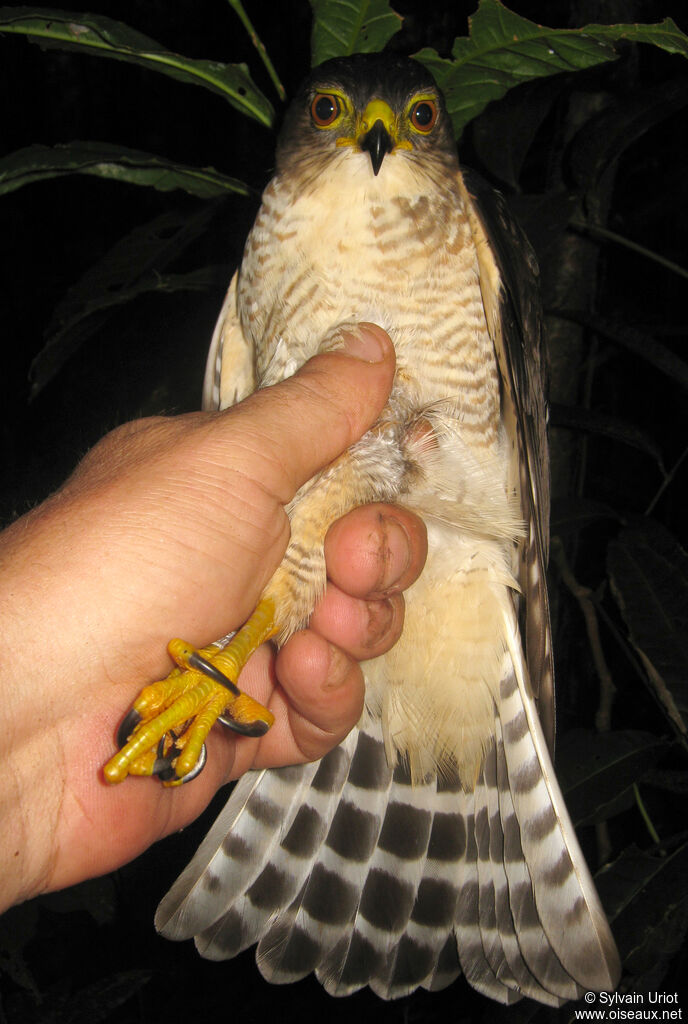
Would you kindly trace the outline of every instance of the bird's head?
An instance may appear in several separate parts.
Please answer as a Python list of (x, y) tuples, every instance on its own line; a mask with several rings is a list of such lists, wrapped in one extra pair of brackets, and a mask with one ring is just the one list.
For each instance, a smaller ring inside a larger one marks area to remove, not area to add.
[(301, 172), (311, 178), (326, 170), (333, 160), (354, 154), (360, 169), (364, 165), (371, 176), (380, 174), (385, 160), (391, 157), (396, 162), (400, 157), (425, 168), (439, 167), (445, 175), (448, 167), (456, 167), (456, 153), (450, 122), (442, 95), (430, 73), (419, 63), (409, 58), (386, 54), (358, 54), (350, 57), (332, 59), (315, 68), (301, 87), (286, 115), (277, 150), (277, 172)]

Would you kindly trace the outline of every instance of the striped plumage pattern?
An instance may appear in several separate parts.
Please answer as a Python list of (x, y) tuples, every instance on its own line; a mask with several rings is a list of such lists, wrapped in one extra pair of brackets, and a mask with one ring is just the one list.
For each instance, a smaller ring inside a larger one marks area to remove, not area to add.
[[(420, 66), (404, 59), (359, 56), (317, 68), (287, 115), (277, 165), (223, 309), (210, 352), (205, 404), (222, 407), (288, 375), (318, 350), (337, 345), (342, 324), (373, 320), (389, 331), (397, 349), (398, 373), (390, 401), (377, 427), (299, 492), (290, 508), (292, 535), (285, 559), (265, 591), (277, 599), (282, 639), (305, 623), (325, 584), (323, 540), (330, 523), (359, 503), (398, 499), (423, 515), (428, 526), (429, 552), (425, 572), (408, 592), (404, 635), (391, 653), (366, 664), (367, 706), (357, 730), (319, 763), (249, 774), (242, 779), (195, 857), (160, 906), (155, 923), (171, 939), (194, 937), (202, 955), (223, 960), (257, 942), (257, 962), (266, 979), (287, 983), (314, 971), (329, 993), (343, 996), (367, 985), (385, 999), (448, 985), (461, 971), (476, 989), (506, 1004), (526, 995), (552, 1005), (616, 983), (619, 968), (616, 950), (556, 782), (534, 695), (538, 695), (549, 733), (551, 714), (551, 654), (544, 574), (546, 547), (546, 457), (537, 318), (527, 286), (528, 254), (515, 253), (516, 274), (497, 265), (491, 225), (480, 218), (459, 170), (442, 101), (435, 133), (418, 139), (403, 120), (415, 95), (436, 95), (436, 86)], [(367, 153), (335, 139), (352, 133), (370, 97), (385, 99), (394, 112), (400, 142), (374, 176)], [(308, 118), (315, 92), (337, 89), (356, 111), (333, 134), (315, 129)]]

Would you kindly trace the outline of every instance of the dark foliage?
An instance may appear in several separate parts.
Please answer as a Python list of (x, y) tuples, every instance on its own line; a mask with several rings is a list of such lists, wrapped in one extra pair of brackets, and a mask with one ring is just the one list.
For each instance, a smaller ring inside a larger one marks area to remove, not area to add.
[[(625, 959), (624, 992), (683, 991), (688, 921), (688, 785), (686, 727), (688, 708), (688, 569), (685, 546), (686, 269), (681, 274), (648, 258), (645, 249), (681, 265), (688, 235), (687, 138), (688, 67), (683, 59), (647, 46), (621, 45), (617, 63), (521, 85), (487, 108), (463, 135), (459, 156), (507, 194), (540, 257), (552, 361), (554, 477), (553, 547), (560, 771), (582, 839)], [(256, 210), (257, 198), (199, 199), (91, 178), (72, 177), (37, 183), (0, 200), (0, 247), (7, 257), (1, 281), (4, 395), (1, 440), (5, 482), (0, 515), (5, 523), (41, 500), (61, 483), (84, 452), (109, 429), (136, 416), (196, 409), (207, 346), (223, 292)], [(367, 991), (341, 1002), (328, 998), (312, 978), (287, 989), (270, 988), (258, 975), (251, 952), (223, 966), (202, 961), (189, 944), (168, 944), (152, 932), (154, 905), (199, 843), (222, 795), (200, 821), (112, 876), (15, 909), (0, 919), (0, 1022), (146, 1022), (232, 1018), (246, 1024), (270, 1019), (346, 1021), (374, 1016), (378, 1022), (568, 1021), (572, 1008), (555, 1013), (527, 1003), (506, 1010), (487, 1003), (461, 982), (445, 992), (383, 1004)], [(56, 50), (44, 53), (17, 36), (1, 38), (2, 149), (83, 138), (147, 150), (184, 163), (223, 169), (260, 191), (270, 176), (275, 138), (213, 95), (132, 66)], [(230, 7), (214, 0), (95, 1), (88, 9), (117, 18), (188, 56), (248, 62), (258, 86), (271, 96), (269, 80)], [(305, 0), (252, 6), (251, 15), (290, 95), (309, 66), (310, 10)], [(447, 55), (456, 34), (464, 34), (475, 3), (398, 1), (394, 8), (406, 18), (392, 45), (410, 54), (428, 44)], [(522, 16), (560, 28), (596, 21), (655, 22), (659, 16), (651, 0), (563, 3), (530, 0), (512, 4)], [(60, 369), (34, 362), (48, 337), (61, 344)], [(688, 25), (683, 3), (662, 5), (685, 33)], [(117, 305), (96, 301), (108, 288), (119, 290)]]

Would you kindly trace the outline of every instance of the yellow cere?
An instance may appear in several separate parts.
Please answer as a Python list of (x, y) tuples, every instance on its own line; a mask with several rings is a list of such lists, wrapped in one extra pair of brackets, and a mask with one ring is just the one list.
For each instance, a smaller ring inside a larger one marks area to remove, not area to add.
[(375, 99), (370, 101), (364, 111), (359, 124), (359, 134), (364, 134), (368, 132), (378, 120), (382, 121), (385, 128), (391, 137), (395, 137), (396, 121), (394, 113), (390, 106), (384, 101), (379, 99)]
[(378, 120), (382, 122), (394, 144), (395, 148), (412, 149), (412, 144), (407, 140), (399, 138), (397, 119), (391, 107), (383, 99), (373, 99), (367, 105), (357, 124), (355, 137), (341, 136), (336, 141), (337, 146), (357, 146), (361, 139), (374, 125)]

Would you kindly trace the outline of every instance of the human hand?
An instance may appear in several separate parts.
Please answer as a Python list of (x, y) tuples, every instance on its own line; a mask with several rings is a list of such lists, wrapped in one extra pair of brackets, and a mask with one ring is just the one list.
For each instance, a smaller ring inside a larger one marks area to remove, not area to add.
[(221, 783), (249, 769), (318, 758), (342, 739), (360, 716), (364, 689), (357, 661), (386, 651), (399, 636), (403, 619), (402, 590), (418, 576), (425, 557), (425, 530), (415, 515), (383, 505), (360, 508), (334, 525), (325, 541), (330, 586), (308, 629), (294, 636), (275, 657), (268, 646), (257, 651), (242, 674), (241, 687), (272, 709), (277, 721), (265, 737), (253, 741), (215, 728), (209, 737), (207, 768), (192, 785), (169, 790), (137, 778), (115, 788), (105, 786), (100, 769), (113, 751), (113, 734), (124, 712), (143, 685), (170, 672), (165, 643), (175, 633), (201, 646), (243, 623), (285, 551), (289, 529), (284, 507), (301, 484), (353, 442), (374, 422), (388, 395), (395, 369), (392, 345), (380, 329), (366, 329), (351, 346), (367, 341), (378, 354), (337, 352), (318, 357), (287, 382), (258, 393), (231, 411), (140, 421), (115, 430), (94, 448), (59, 492), (0, 536), (0, 622), (7, 654), (0, 668), (3, 720), (0, 745), (5, 780), (0, 797), (0, 850), (7, 869), (0, 883), (0, 906), (113, 869), (198, 815)]

